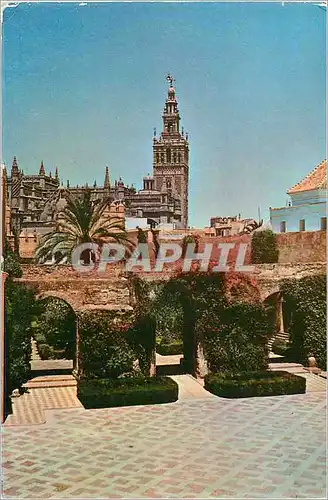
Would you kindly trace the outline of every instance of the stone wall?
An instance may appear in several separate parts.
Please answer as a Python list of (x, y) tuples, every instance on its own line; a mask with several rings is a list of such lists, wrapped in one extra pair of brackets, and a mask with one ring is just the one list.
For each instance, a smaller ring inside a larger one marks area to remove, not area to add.
[[(76, 310), (92, 309), (96, 308), (122, 310), (132, 309), (133, 299), (129, 286), (129, 279), (124, 275), (122, 265), (110, 265), (107, 272), (99, 275), (95, 272), (82, 277), (67, 265), (57, 266), (43, 266), (23, 265), (24, 276), (18, 280), (35, 289), (40, 297), (55, 296), (65, 300)], [(259, 285), (262, 301), (279, 290), (280, 284), (283, 279), (301, 278), (307, 276), (324, 273), (326, 269), (325, 262), (317, 263), (302, 263), (268, 264), (255, 265), (251, 276), (256, 279)], [(176, 268), (169, 268), (160, 273), (154, 272), (139, 272), (144, 279), (151, 281), (164, 281), (170, 279), (176, 272)]]
[(299, 232), (281, 233), (277, 234), (277, 241), (279, 249), (279, 263), (285, 264), (286, 263), (301, 263), (324, 262), (326, 261), (326, 231), (306, 231), (304, 232)]
[(94, 274), (90, 274), (87, 276), (81, 276), (68, 266), (42, 266), (24, 265), (23, 268), (24, 273), (22, 278), (16, 280), (24, 283), (29, 287), (35, 289), (37, 294), (40, 298), (53, 297), (57, 297), (62, 299), (69, 303), (75, 311), (96, 309), (119, 310), (132, 310), (132, 300), (130, 294), (128, 279), (124, 277), (119, 269), (113, 270), (104, 277), (100, 277)]
[(279, 291), (282, 280), (289, 279), (300, 279), (307, 276), (311, 276), (326, 273), (326, 264), (318, 262), (319, 263), (310, 263), (306, 264), (304, 263), (270, 264), (264, 264), (256, 265), (252, 274), (253, 277), (257, 280), (259, 287), (262, 301), (264, 300), (272, 294)]

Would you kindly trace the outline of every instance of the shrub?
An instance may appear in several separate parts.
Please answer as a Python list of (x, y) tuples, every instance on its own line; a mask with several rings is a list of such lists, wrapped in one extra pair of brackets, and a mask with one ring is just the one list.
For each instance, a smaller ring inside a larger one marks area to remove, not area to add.
[(156, 320), (156, 338), (166, 344), (167, 344), (177, 341), (182, 341), (183, 317), (183, 312), (181, 304), (179, 300), (179, 296), (166, 288), (164, 285), (158, 289), (152, 306)]
[(286, 356), (289, 352), (290, 348), (290, 343), (282, 339), (276, 339), (272, 344), (271, 351), (272, 349), (272, 352), (278, 355)]
[(131, 345), (139, 360), (139, 364), (141, 371), (145, 376), (149, 375), (152, 362), (155, 362), (154, 355), (156, 340), (156, 330), (157, 320), (153, 302), (150, 297), (151, 293), (150, 285), (144, 280), (134, 276), (131, 283), (133, 288), (136, 299), (136, 303), (134, 311), (134, 316), (133, 323), (128, 333), (128, 338)]
[(37, 330), (38, 329), (33, 328), (33, 335), (39, 349), (39, 344), (46, 344), (46, 339), (45, 335)]
[(84, 376), (92, 378), (116, 378), (125, 373), (133, 371), (133, 363), (137, 357), (128, 341), (129, 334), (129, 330), (131, 326), (131, 314), (119, 316), (116, 312), (107, 311), (105, 312), (87, 312), (80, 316), (80, 365)]
[(47, 344), (39, 344), (38, 347), (38, 352), (42, 360), (54, 359), (54, 355), (53, 348)]
[(267, 343), (271, 329), (267, 319), (266, 312), (262, 304), (253, 304), (240, 302), (228, 305), (220, 310), (216, 311), (208, 312), (201, 317), (197, 324), (197, 335), (204, 347), (204, 353), (207, 360), (210, 371), (214, 372), (249, 371), (264, 370), (268, 365), (268, 352)]
[(306, 379), (302, 377), (286, 372), (279, 371), (257, 371), (259, 372), (239, 373), (215, 374), (210, 374), (205, 376), (204, 385), (205, 389), (218, 396), (228, 398), (286, 395), (304, 393), (306, 388)]
[(183, 341), (177, 341), (169, 343), (166, 343), (162, 341), (160, 344), (158, 344), (156, 349), (159, 354), (164, 355), (175, 355), (182, 354), (183, 352)]
[(9, 244), (8, 240), (5, 236), (4, 249), (4, 263), (3, 270), (7, 273), (9, 278), (20, 278), (23, 274), (21, 266), (18, 252), (14, 252), (11, 248)]
[(82, 378), (78, 381), (77, 392), (78, 397), (85, 408), (104, 408), (113, 407), (164, 403), (175, 402), (178, 398), (178, 385), (172, 379), (164, 377), (148, 377), (146, 378), (130, 378), (114, 380), (104, 379), (99, 379), (87, 380)]
[(197, 253), (199, 249), (199, 236), (197, 235), (189, 234), (184, 237), (182, 241), (182, 257), (183, 259), (186, 255), (189, 243), (194, 245), (194, 253)]
[(28, 289), (20, 283), (14, 282), (9, 276), (5, 283), (5, 349), (5, 392), (7, 400), (13, 389), (19, 388), (29, 379), (30, 375), (31, 339), (31, 322), (37, 310), (35, 296), (34, 292)]
[(261, 231), (255, 231), (252, 236), (251, 245), (251, 261), (253, 264), (272, 263), (278, 263), (279, 253), (275, 233), (271, 230), (263, 230)]
[(205, 314), (219, 311), (227, 302), (225, 295), (225, 277), (223, 273), (211, 273), (201, 272), (196, 270), (188, 273), (180, 273), (169, 281), (165, 286), (167, 293), (172, 293), (176, 294), (182, 309), (182, 323), (183, 353), (184, 360), (183, 365), (186, 372), (195, 373), (196, 327), (197, 320)]
[(326, 322), (327, 318), (326, 309), (326, 276), (323, 275), (305, 277), (297, 280), (285, 280), (281, 287), (284, 299), (284, 312), (285, 328), (290, 333), (291, 351), (292, 355), (295, 360), (301, 363), (307, 363), (307, 359), (310, 354), (315, 357), (319, 367), (325, 370), (327, 362), (326, 329)]

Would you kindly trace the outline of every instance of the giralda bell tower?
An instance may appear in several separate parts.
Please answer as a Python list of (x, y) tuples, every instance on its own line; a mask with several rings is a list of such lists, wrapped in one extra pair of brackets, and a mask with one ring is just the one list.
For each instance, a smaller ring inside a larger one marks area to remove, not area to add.
[(189, 168), (189, 152), (188, 135), (184, 133), (183, 128), (180, 133), (180, 118), (176, 96), (175, 89), (173, 85), (174, 80), (172, 76), (168, 74), (167, 79), (169, 83), (168, 94), (165, 104), (162, 117), (163, 121), (163, 131), (158, 139), (155, 134), (153, 141), (153, 172), (155, 183), (155, 189), (161, 191), (165, 183), (167, 191), (180, 199), (181, 205), (181, 227), (185, 228), (188, 227), (188, 190)]

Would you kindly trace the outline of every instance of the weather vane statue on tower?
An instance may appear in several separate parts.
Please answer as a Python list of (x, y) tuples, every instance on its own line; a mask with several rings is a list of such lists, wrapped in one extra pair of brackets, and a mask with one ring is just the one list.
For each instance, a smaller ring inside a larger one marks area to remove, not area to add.
[(170, 86), (173, 86), (173, 82), (175, 82), (175, 80), (171, 74), (169, 73), (168, 72), (167, 78), (166, 78), (169, 83), (170, 81)]

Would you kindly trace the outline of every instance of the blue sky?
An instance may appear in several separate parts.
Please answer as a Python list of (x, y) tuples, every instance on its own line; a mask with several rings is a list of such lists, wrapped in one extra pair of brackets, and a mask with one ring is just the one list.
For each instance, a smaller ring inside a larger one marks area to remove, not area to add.
[(266, 217), (269, 207), (285, 206), (287, 197), (285, 192), (325, 157), (325, 11), (310, 4), (223, 3), (116, 3), (79, 5), (72, 4), (23, 4), (4, 12), (3, 37), (3, 159), (9, 167), (15, 154), (24, 173), (37, 173), (42, 159), (47, 170), (58, 167), (61, 179), (76, 184), (103, 182), (105, 165), (109, 165), (111, 180), (121, 176), (125, 182), (141, 188), (142, 177), (152, 170), (152, 136), (154, 127), (161, 131), (161, 115), (167, 91), (166, 73), (174, 74), (182, 123), (190, 138), (190, 223), (195, 226), (206, 226), (211, 216), (241, 214), (246, 217), (257, 217), (258, 206)]

